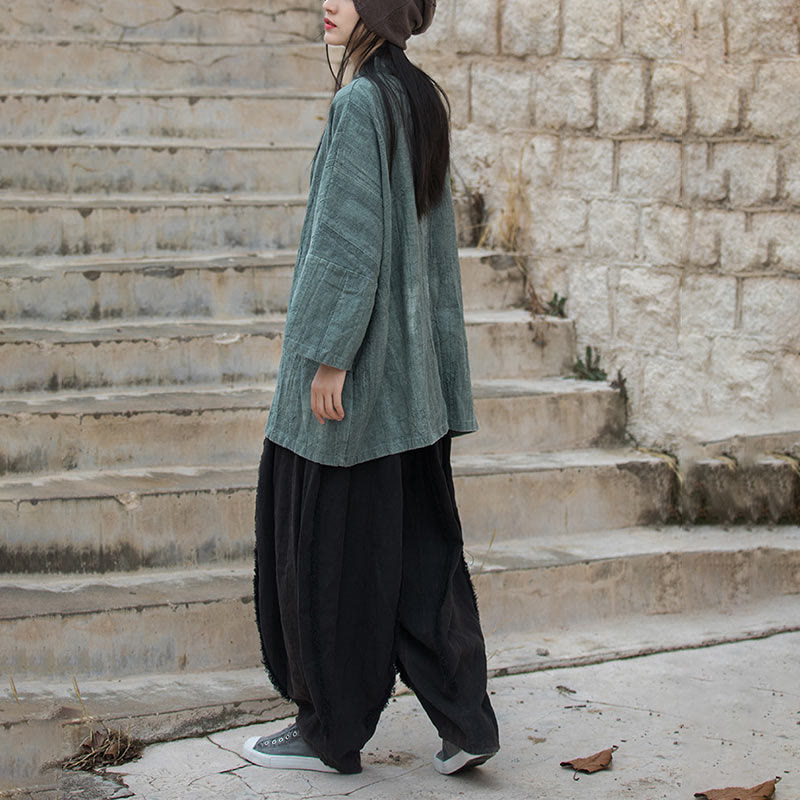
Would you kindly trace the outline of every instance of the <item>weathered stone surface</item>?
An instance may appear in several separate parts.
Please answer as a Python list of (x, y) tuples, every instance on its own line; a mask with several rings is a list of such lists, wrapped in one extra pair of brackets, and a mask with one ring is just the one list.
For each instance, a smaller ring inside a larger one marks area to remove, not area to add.
[(598, 129), (605, 134), (625, 133), (641, 129), (645, 123), (645, 86), (643, 65), (635, 62), (621, 62), (598, 68)]
[(64, 205), (40, 206), (31, 199), (29, 208), (3, 207), (0, 199), (0, 256), (11, 257), (88, 254), (147, 254), (189, 252), (194, 250), (227, 251), (234, 247), (245, 247), (251, 252), (272, 247), (292, 247), (298, 242), (304, 214), (305, 200), (304, 196), (240, 197), (234, 203), (219, 196), (184, 196), (162, 197), (151, 195), (138, 198), (89, 198), (84, 201), (64, 201)]
[(707, 383), (711, 409), (718, 414), (724, 414), (729, 409), (736, 408), (740, 425), (766, 417), (770, 412), (770, 394), (769, 389), (773, 368), (773, 356), (763, 343), (748, 337), (719, 335), (712, 340), (712, 346), (709, 376)]
[(688, 22), (680, 0), (660, 0), (656, 3), (644, 3), (639, 0), (622, 0), (622, 42), (625, 51), (630, 53), (648, 58), (674, 58), (680, 56), (682, 48), (682, 42)]
[(606, 343), (610, 341), (613, 335), (611, 314), (614, 301), (610, 287), (613, 282), (612, 267), (593, 263), (577, 262), (570, 271), (570, 286), (568, 290), (570, 315), (576, 319), (579, 338), (587, 340), (594, 348), (599, 347), (604, 350)]
[(684, 67), (672, 64), (667, 64), (654, 67), (651, 80), (652, 103), (651, 118), (652, 125), (658, 132), (676, 136), (682, 134), (686, 129), (688, 113), (688, 103), (685, 85), (686, 79), (686, 71)]
[(153, 138), (227, 139), (258, 142), (262, 144), (316, 144), (324, 127), (330, 103), (330, 93), (321, 93), (292, 95), (284, 91), (266, 90), (187, 89), (170, 92), (108, 92), (91, 95), (86, 89), (79, 93), (41, 92), (23, 91), (13, 97), (0, 95), (0, 137), (13, 140), (56, 139), (76, 137), (137, 140)]
[(471, 104), (473, 121), (479, 124), (493, 129), (514, 128), (523, 128), (531, 126), (531, 89), (532, 75), (529, 70), (521, 67), (509, 68), (508, 64), (498, 63), (476, 63), (472, 70), (472, 93)]
[(715, 144), (689, 142), (684, 145), (683, 151), (684, 167), (684, 196), (692, 205), (698, 201), (711, 202), (717, 202), (725, 200), (728, 195), (728, 176), (719, 168), (715, 153)]
[(726, 272), (735, 272), (750, 269), (760, 269), (767, 262), (768, 256), (767, 243), (762, 244), (749, 225), (745, 213), (718, 209), (700, 210), (694, 212), (693, 236), (691, 242), (690, 259), (692, 263), (701, 266), (719, 266)]
[(713, 136), (733, 131), (739, 125), (740, 103), (740, 94), (743, 87), (743, 77), (731, 67), (724, 68), (719, 64), (698, 74), (693, 72), (689, 85), (693, 131), (704, 136)]
[(655, 140), (623, 141), (620, 145), (619, 170), (619, 192), (626, 196), (647, 199), (659, 199), (677, 201), (680, 195), (681, 181), (681, 148), (678, 143)]
[(560, 140), (557, 136), (549, 135), (533, 136), (525, 145), (522, 158), (522, 174), (534, 189), (552, 186), (557, 172), (560, 146)]
[(684, 337), (696, 335), (711, 336), (721, 332), (732, 333), (735, 326), (736, 304), (736, 281), (734, 277), (711, 274), (686, 274), (680, 288), (679, 298), (680, 306), (680, 329), (683, 343)]
[(455, 49), (460, 53), (476, 53), (490, 55), (497, 53), (498, 41), (497, 18), (496, 2), (483, 0), (458, 0), (453, 23)]
[(800, 205), (800, 141), (794, 139), (781, 146), (779, 156), (782, 173), (782, 186), (784, 199), (796, 205)]
[(454, 24), (457, 8), (457, 4), (453, 2), (438, 3), (433, 23), (424, 35), (412, 36), (407, 43), (407, 50), (409, 58), (417, 64), (417, 54), (438, 54), (451, 48), (454, 37)]
[(595, 124), (592, 86), (593, 80), (593, 70), (590, 66), (574, 64), (568, 61), (560, 61), (536, 71), (534, 79), (534, 94), (535, 122), (537, 127), (557, 129), (563, 128), (584, 129), (590, 128)]
[(178, 87), (234, 87), (258, 89), (269, 87), (291, 87), (296, 91), (330, 91), (333, 82), (320, 44), (265, 44), (257, 47), (240, 44), (129, 43), (120, 41), (112, 46), (105, 42), (35, 41), (0, 42), (0, 69), (4, 87), (84, 89), (117, 88), (174, 89)]
[(145, 0), (134, 4), (121, 0), (100, 3), (75, 0), (60, 0), (57, 4), (44, 0), (8, 0), (3, 6), (4, 13), (0, 22), (0, 35), (19, 40), (39, 37), (60, 40), (100, 40), (109, 42), (166, 40), (210, 43), (233, 42), (254, 44), (279, 41), (290, 42), (318, 40), (322, 32), (322, 16), (319, 3), (308, 0), (294, 1), (289, 9), (282, 0), (265, 0), (254, 7), (232, 8), (223, 0), (188, 0), (177, 7), (167, 0)]
[(635, 204), (609, 200), (595, 200), (590, 204), (589, 217), (589, 234), (588, 251), (591, 259), (610, 260), (616, 263), (634, 260), (639, 232), (639, 209)]
[(800, 222), (800, 213), (794, 212), (764, 212), (753, 214), (752, 220), (752, 230), (761, 252), (767, 251), (764, 260), (772, 267), (776, 267), (785, 271), (800, 275), (800, 238), (798, 234)]
[(734, 143), (721, 143), (713, 146), (714, 169), (725, 176), (728, 189), (728, 200), (735, 208), (770, 203), (777, 197), (777, 154), (774, 146), (751, 143), (742, 144)]
[[(548, 2), (541, 0), (505, 0), (502, 7), (501, 32), (501, 49), (503, 53), (519, 56), (533, 55), (540, 56), (552, 55), (557, 51), (559, 39), (559, 16), (558, 3)], [(489, 6), (494, 4), (485, 0), (478, 1)]]
[(706, 337), (696, 336), (687, 341), (686, 336), (681, 339), (682, 346), (679, 354), (668, 356), (658, 354), (644, 358), (640, 408), (641, 417), (646, 420), (659, 420), (661, 429), (666, 437), (680, 440), (685, 434), (687, 421), (706, 414), (708, 401), (706, 385), (696, 377), (707, 372), (710, 346)]
[(580, 192), (584, 197), (592, 193), (606, 194), (611, 192), (613, 172), (613, 142), (604, 139), (583, 137), (565, 137), (562, 142), (560, 186)]
[(745, 335), (757, 337), (782, 347), (797, 348), (800, 341), (800, 279), (769, 277), (763, 278), (748, 278), (743, 280), (742, 319), (742, 330)]
[(677, 351), (679, 279), (677, 275), (640, 267), (630, 268), (622, 267), (619, 272), (619, 284), (615, 298), (616, 337), (620, 340), (630, 342), (635, 349), (642, 351), (673, 354)]
[(753, 134), (775, 137), (786, 137), (797, 136), (800, 131), (800, 103), (787, 100), (787, 98), (797, 98), (798, 90), (800, 86), (800, 60), (769, 63), (760, 66), (756, 74), (755, 88), (750, 99), (748, 118)]
[(650, 265), (659, 266), (669, 265), (678, 266), (684, 265), (688, 261), (690, 213), (688, 209), (666, 205), (654, 205), (644, 208), (642, 218), (642, 255), (645, 262)]
[(691, 36), (687, 44), (687, 51), (699, 61), (708, 58), (716, 60), (724, 58), (727, 53), (726, 23), (725, 18), (726, 13), (724, 0), (687, 0), (686, 9), (692, 23)]
[(0, 187), (13, 194), (26, 193), (36, 197), (46, 193), (103, 195), (146, 194), (230, 194), (238, 192), (257, 193), (267, 186), (275, 193), (296, 194), (306, 193), (314, 146), (272, 147), (256, 144), (250, 147), (232, 142), (196, 141), (160, 140), (119, 146), (101, 140), (94, 145), (88, 141), (65, 142), (58, 147), (46, 142), (0, 146)]
[(531, 207), (532, 213), (531, 228), (535, 253), (550, 253), (576, 249), (584, 246), (586, 240), (588, 203), (571, 193), (557, 192), (539, 194), (534, 189), (531, 193)]
[(563, 54), (570, 58), (595, 58), (609, 57), (617, 51), (619, 44), (620, 22), (620, 13), (619, 0), (612, 0), (607, 3), (597, 3), (590, 0), (563, 0), (564, 33), (563, 38)]
[(728, 38), (730, 54), (734, 56), (749, 56), (755, 58), (767, 56), (797, 56), (800, 49), (800, 30), (798, 26), (798, 9), (796, 0), (731, 0), (728, 12)]

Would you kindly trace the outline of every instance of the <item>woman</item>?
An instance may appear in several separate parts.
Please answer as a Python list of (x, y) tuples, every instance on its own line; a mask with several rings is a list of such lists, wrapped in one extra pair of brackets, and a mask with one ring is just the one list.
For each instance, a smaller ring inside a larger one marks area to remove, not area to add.
[[(346, 48), (328, 121), (313, 163), (309, 198), (290, 297), (278, 382), (267, 425), (256, 500), (256, 610), (265, 664), (277, 689), (299, 707), (296, 723), (275, 735), (248, 739), (242, 752), (250, 761), (264, 766), (354, 773), (361, 771), (360, 750), (373, 733), (397, 675), (412, 688), (444, 741), (433, 765), (446, 775), (484, 762), (499, 749), (497, 724), (486, 690), (485, 650), (473, 591), (466, 565), (450, 467), (450, 436), (475, 431), (449, 174), (449, 120), (439, 86), (409, 62), (404, 51), (409, 36), (428, 29), (436, 0), (325, 0), (325, 42)], [(354, 67), (355, 78), (341, 88), (347, 65)]]

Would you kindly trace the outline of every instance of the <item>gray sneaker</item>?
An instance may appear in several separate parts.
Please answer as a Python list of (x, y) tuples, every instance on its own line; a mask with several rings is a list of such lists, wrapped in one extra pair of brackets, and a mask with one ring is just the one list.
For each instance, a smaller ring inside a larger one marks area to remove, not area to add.
[(465, 751), (448, 741), (442, 739), (442, 749), (434, 756), (433, 763), (435, 768), (440, 774), (450, 775), (482, 764), (495, 755), (497, 751), (480, 754), (472, 754)]
[(242, 750), (242, 756), (252, 763), (263, 767), (283, 769), (298, 769), (337, 773), (337, 770), (325, 764), (302, 737), (295, 723), (285, 729), (268, 737), (251, 737), (244, 744)]

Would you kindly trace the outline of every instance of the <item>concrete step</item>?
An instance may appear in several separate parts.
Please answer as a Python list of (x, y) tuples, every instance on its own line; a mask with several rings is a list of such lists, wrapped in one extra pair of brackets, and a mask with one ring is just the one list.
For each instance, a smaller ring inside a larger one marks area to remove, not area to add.
[(0, 23), (0, 34), (6, 41), (29, 40), (97, 40), (111, 42), (216, 42), (265, 43), (309, 41), (321, 38), (320, 3), (309, 0), (264, 0), (254, 7), (232, 6), (222, 0), (184, 0), (179, 7), (166, 0), (143, 0), (133, 3), (117, 0), (103, 3), (102, 7), (76, 0), (62, 0), (57, 4), (44, 0), (7, 0), (3, 5), (4, 14)]
[(690, 464), (685, 469), (685, 476), (680, 498), (680, 510), (683, 519), (693, 523), (716, 521), (731, 523), (749, 522), (800, 524), (800, 462), (799, 457), (770, 452), (750, 459), (745, 463), (740, 463), (728, 456), (715, 459), (703, 459)]
[[(209, 384), (262, 383), (275, 377), (279, 362), (284, 320), (283, 316), (266, 314), (259, 318), (217, 320), (203, 319), (120, 321), (114, 323), (4, 324), (0, 330), (0, 355), (5, 371), (0, 392), (52, 391), (115, 387)], [(529, 312), (515, 311), (467, 312), (465, 318), (473, 379), (513, 377), (535, 378), (565, 373), (574, 353), (574, 330), (572, 321), (545, 317), (533, 323)]]
[[(0, 572), (77, 572), (202, 565), (229, 562), (251, 554), (255, 489), (263, 436), (257, 436), (240, 453), (240, 464), (221, 466), (187, 466), (91, 471), (76, 470), (27, 477), (15, 475), (0, 478), (0, 527), (5, 533), (0, 549)], [(674, 474), (661, 459), (623, 448), (595, 449), (549, 453), (461, 454), (453, 456), (454, 477), (466, 542), (473, 547), (495, 540), (549, 537), (557, 533), (587, 532), (626, 526), (663, 523), (672, 517), (675, 491)]]
[(196, 249), (209, 250), (228, 250), (237, 247), (251, 251), (294, 246), (299, 241), (306, 203), (305, 195), (250, 194), (239, 193), (231, 195), (107, 195), (91, 196), (0, 194), (0, 256), (13, 257), (102, 253), (109, 254), (155, 254)]
[[(96, 257), (45, 257), (24, 261), (17, 259), (0, 259), (0, 320), (7, 322), (94, 320), (151, 317), (192, 317), (237, 318), (276, 312), (285, 312), (296, 254), (294, 250), (261, 252), (257, 255), (205, 253), (145, 258), (132, 258), (113, 261)], [(460, 251), (465, 308), (500, 310), (523, 302), (523, 281), (520, 271), (509, 263), (507, 255), (491, 251), (470, 249)]]
[(286, 87), (302, 91), (332, 91), (333, 82), (322, 43), (304, 44), (268, 44), (262, 43), (210, 44), (202, 41), (189, 44), (170, 41), (147, 44), (137, 42), (69, 41), (0, 41), (0, 74), (5, 86), (34, 89), (44, 86), (63, 89), (98, 89), (113, 88), (170, 89), (176, 86), (242, 88), (256, 89)]
[[(469, 546), (467, 554), (478, 595), (482, 624), (487, 637), (523, 634), (536, 636), (574, 626), (586, 630), (609, 619), (727, 612), (787, 596), (800, 600), (800, 529), (794, 526), (753, 531), (710, 528), (640, 528), (604, 531), (602, 536), (557, 536), (492, 543), (482, 549)], [(188, 673), (256, 667), (262, 662), (253, 619), (252, 557), (231, 567), (63, 577), (41, 576), (6, 576), (0, 584), (0, 667), (5, 675), (17, 675), (29, 680), (70, 676), (106, 678), (149, 673)]]
[[(0, 408), (0, 475), (168, 466), (177, 463), (186, 466), (239, 464), (243, 453), (263, 437), (264, 426), (274, 387), (261, 385), (222, 390), (218, 386), (177, 391), (168, 389), (104, 393), (56, 393), (6, 395)], [(604, 384), (555, 378), (524, 381), (478, 381), (474, 388), (476, 411), (482, 428), (477, 434), (457, 438), (454, 450), (459, 454), (514, 452), (519, 449), (545, 451), (606, 445), (620, 441), (624, 428), (624, 409), (619, 393)]]
[[(588, 624), (572, 623), (568, 628), (538, 629), (525, 634), (487, 634), (486, 642), (490, 678), (586, 666), (636, 657), (761, 639), (798, 630), (800, 596), (786, 595), (761, 602), (701, 613), (621, 616), (613, 615)], [(111, 680), (81, 679), (78, 686), (87, 711), (98, 727), (104, 722), (111, 730), (122, 730), (148, 744), (206, 735), (230, 729), (227, 742), (215, 738), (216, 745), (233, 749), (247, 736), (234, 729), (293, 716), (297, 710), (280, 698), (268, 682), (263, 668), (192, 673), (135, 675)], [(6, 690), (7, 701), (0, 710), (0, 789), (27, 786), (51, 787), (58, 777), (41, 766), (76, 754), (89, 728), (70, 678), (32, 680), (16, 675), (17, 700)], [(398, 682), (396, 694), (405, 695), (408, 691)]]
[(73, 137), (35, 141), (7, 140), (0, 143), (0, 189), (14, 194), (25, 193), (87, 194), (99, 195), (164, 193), (168, 194), (222, 194), (266, 192), (296, 194), (307, 192), (310, 167), (314, 152), (314, 145), (266, 145), (225, 140), (183, 139), (115, 140), (109, 139), (77, 140)]
[(268, 315), (258, 319), (236, 320), (195, 320), (134, 322), (120, 321), (115, 325), (84, 323), (63, 323), (57, 327), (38, 327), (34, 325), (4, 325), (0, 334), (0, 355), (7, 370), (2, 387), (6, 391), (47, 391), (152, 385), (216, 384), (222, 386), (243, 382), (265, 382), (275, 377), (279, 361), (284, 317)]
[(0, 87), (0, 139), (71, 137), (135, 138), (154, 137), (237, 139), (265, 144), (301, 144), (316, 145), (325, 123), (331, 98), (331, 92), (303, 92), (269, 89), (205, 89), (188, 87), (158, 90), (112, 89), (95, 90), (21, 89)]
[(39, 321), (44, 324), (82, 320), (144, 320), (148, 318), (172, 319), (185, 317), (226, 319), (286, 313), (296, 253), (292, 250), (261, 251), (258, 255), (206, 253), (110, 260), (97, 257), (47, 257), (25, 261), (0, 259), (0, 316), (6, 323)]

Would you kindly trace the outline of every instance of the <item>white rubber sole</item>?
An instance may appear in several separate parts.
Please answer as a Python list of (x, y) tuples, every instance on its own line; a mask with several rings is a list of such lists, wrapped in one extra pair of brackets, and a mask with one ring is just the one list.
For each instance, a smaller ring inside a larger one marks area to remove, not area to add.
[(256, 765), (268, 768), (295, 770), (309, 770), (321, 772), (337, 773), (339, 771), (327, 765), (318, 758), (313, 756), (283, 755), (270, 755), (258, 752), (253, 748), (260, 737), (256, 736), (247, 739), (242, 748), (241, 753), (244, 758)]
[(439, 758), (438, 754), (434, 756), (433, 763), (435, 769), (441, 774), (450, 775), (469, 768), (481, 765), (495, 755), (495, 753), (483, 754), (471, 754), (462, 750), (457, 753), (445, 761), (443, 761)]

